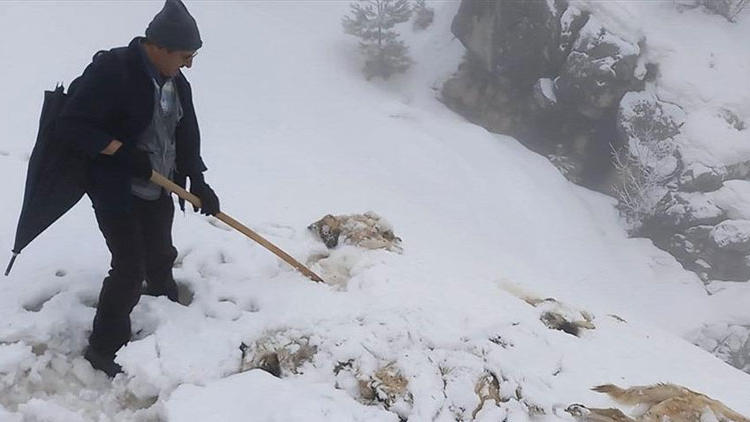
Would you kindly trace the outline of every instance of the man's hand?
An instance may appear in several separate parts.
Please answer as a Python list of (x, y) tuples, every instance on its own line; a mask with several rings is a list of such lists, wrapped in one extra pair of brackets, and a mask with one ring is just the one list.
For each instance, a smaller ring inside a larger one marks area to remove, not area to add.
[(148, 152), (132, 147), (125, 146), (123, 145), (116, 150), (112, 157), (128, 169), (133, 177), (149, 180), (152, 174), (152, 167)]
[[(200, 212), (205, 215), (209, 215), (213, 216), (220, 212), (220, 206), (218, 197), (211, 187), (206, 183), (202, 174), (199, 174), (194, 176), (190, 176), (190, 192), (198, 197), (201, 201), (202, 206)], [(196, 212), (199, 210), (195, 207), (193, 207)]]
[(101, 154), (108, 155), (112, 155), (122, 146), (122, 142), (121, 142), (117, 140), (112, 140), (107, 146), (105, 149), (100, 152)]

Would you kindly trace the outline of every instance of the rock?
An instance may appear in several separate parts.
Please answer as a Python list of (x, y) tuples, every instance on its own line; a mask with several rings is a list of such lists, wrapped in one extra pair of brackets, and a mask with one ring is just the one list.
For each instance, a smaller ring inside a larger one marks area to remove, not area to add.
[(725, 212), (720, 208), (710, 199), (703, 195), (695, 193), (672, 192), (668, 192), (659, 202), (656, 207), (656, 211), (648, 225), (652, 225), (663, 228), (668, 228), (677, 231), (683, 230), (693, 226), (704, 225), (715, 225), (722, 221), (726, 218)]
[(552, 79), (546, 78), (541, 78), (534, 84), (533, 91), (533, 97), (537, 105), (542, 109), (552, 109), (557, 103), (557, 98), (554, 89), (554, 83)]
[[(750, 252), (743, 225), (722, 221), (750, 219), (750, 191), (732, 189), (733, 179), (750, 179), (750, 161), (712, 165), (683, 160), (681, 149), (686, 112), (678, 105), (661, 100), (655, 93), (660, 80), (658, 64), (638, 59), (647, 40), (618, 32), (602, 23), (595, 11), (585, 11), (564, 1), (463, 0), (452, 24), (452, 31), (468, 50), (458, 72), (443, 87), (442, 98), (449, 107), (490, 131), (513, 136), (530, 149), (548, 158), (572, 182), (609, 194), (626, 192), (618, 207), (634, 225), (634, 233), (648, 237), (658, 246), (670, 252), (687, 268), (696, 272), (704, 279), (750, 280), (747, 256)], [(682, 10), (705, 5), (729, 17), (738, 10), (744, 0), (675, 0), (675, 7)], [(745, 131), (747, 126), (737, 111), (726, 108), (718, 110), (717, 122), (726, 132)], [(613, 149), (618, 160), (617, 170), (612, 163)]]
[(733, 128), (738, 131), (746, 130), (746, 124), (736, 113), (728, 109), (724, 108), (720, 110), (719, 115), (721, 117)]
[(658, 142), (673, 138), (680, 133), (680, 127), (685, 123), (686, 113), (677, 105), (661, 101), (651, 92), (641, 91), (643, 92), (629, 92), (623, 96), (619, 104), (617, 120), (618, 133), (626, 144), (635, 141), (642, 143), (649, 143)]
[(750, 279), (750, 262), (747, 255), (743, 252), (727, 251), (723, 251), (712, 249), (706, 253), (706, 261), (711, 267), (707, 274), (707, 279), (712, 280), (739, 281), (746, 281)]
[(700, 276), (702, 280), (707, 281), (712, 270), (712, 265), (706, 259), (708, 252), (711, 248), (710, 236), (713, 226), (705, 225), (690, 227), (682, 233), (674, 234), (663, 249), (669, 252), (687, 269), (695, 272)]
[(588, 21), (589, 17), (588, 13), (581, 10), (574, 6), (570, 6), (563, 13), (560, 19), (560, 39), (559, 50), (563, 57), (567, 57), (573, 47), (574, 42), (578, 39), (580, 31)]
[(559, 76), (555, 81), (559, 100), (576, 108), (583, 114), (592, 118), (599, 117), (608, 109), (616, 106), (622, 97), (635, 82), (634, 73), (640, 51), (639, 47), (618, 37), (606, 29), (595, 17), (590, 17), (581, 30), (578, 38), (559, 72)]
[(750, 250), (750, 221), (729, 220), (714, 226), (703, 225), (692, 227), (681, 233), (675, 233), (663, 248), (672, 254), (687, 270), (696, 272), (704, 281), (715, 280), (722, 280), (741, 281), (750, 279), (750, 262), (747, 257)]
[(452, 24), (452, 32), (463, 44), (485, 71), (499, 77), (528, 86), (534, 83), (538, 78), (554, 74), (563, 58), (559, 51), (559, 36), (560, 32), (559, 13), (553, 5), (545, 1), (507, 1), (463, 0)]
[(536, 126), (531, 122), (536, 120), (539, 116), (541, 108), (538, 100), (533, 97), (531, 86), (521, 89), (519, 85), (508, 84), (507, 80), (494, 76), (483, 69), (479, 63), (470, 59), (461, 65), (458, 72), (444, 84), (442, 92), (442, 100), (450, 107), (463, 115), (468, 119), (484, 127), (489, 131), (517, 136), (527, 128)]
[[(665, 187), (673, 181), (682, 171), (683, 165), (674, 139), (680, 132), (680, 128), (685, 120), (685, 113), (681, 108), (675, 105), (661, 101), (651, 92), (630, 92), (624, 95), (619, 104), (616, 122), (617, 135), (621, 144), (625, 145), (628, 153), (634, 160), (628, 165), (638, 167), (634, 170), (644, 174), (651, 184), (658, 185), (653, 187)], [(686, 183), (691, 181), (690, 175), (686, 175), (684, 179)]]
[(689, 228), (683, 232), (673, 235), (668, 246), (667, 250), (675, 256), (680, 261), (695, 261), (703, 258), (704, 252), (710, 247), (709, 243), (709, 239), (713, 226), (707, 225), (701, 225)]
[(719, 249), (746, 253), (750, 253), (750, 220), (725, 220), (714, 227), (710, 234), (710, 238), (715, 246)]
[(722, 322), (704, 326), (699, 332), (695, 334), (692, 343), (713, 354), (730, 365), (747, 373), (750, 374), (750, 326), (737, 324), (729, 324)]
[(679, 177), (678, 182), (680, 190), (688, 192), (711, 192), (720, 188), (726, 176), (726, 172), (722, 169), (718, 170), (696, 162), (689, 165), (682, 173)]
[(705, 8), (715, 13), (722, 15), (730, 21), (733, 21), (737, 15), (744, 7), (746, 3), (746, 0), (703, 0), (703, 4)]
[(742, 179), (746, 179), (750, 178), (750, 162), (745, 161), (726, 166), (724, 170), (725, 175), (724, 180)]

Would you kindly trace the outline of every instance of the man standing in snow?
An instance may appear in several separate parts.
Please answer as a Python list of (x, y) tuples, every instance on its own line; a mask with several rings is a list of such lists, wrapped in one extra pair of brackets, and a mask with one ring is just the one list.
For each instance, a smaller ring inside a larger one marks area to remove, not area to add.
[(144, 280), (147, 294), (165, 297), (177, 301), (177, 286), (172, 275), (172, 267), (177, 255), (171, 236), (174, 208), (170, 195), (149, 180), (153, 169), (183, 186), (190, 180), (190, 191), (202, 200), (202, 214), (213, 215), (219, 212), (219, 200), (202, 175), (206, 168), (200, 156), (200, 136), (189, 83), (179, 69), (190, 66), (202, 43), (196, 23), (181, 0), (167, 0), (163, 8), (149, 24), (144, 37), (135, 37), (128, 46), (99, 52), (81, 76), (70, 85), (68, 100), (57, 122), (57, 134), (90, 157), (87, 175), (87, 192), (93, 203), (98, 224), (112, 256), (110, 274), (104, 279), (85, 357), (93, 367), (113, 376), (122, 370), (114, 361), (115, 353), (131, 339), (130, 313), (139, 300)]

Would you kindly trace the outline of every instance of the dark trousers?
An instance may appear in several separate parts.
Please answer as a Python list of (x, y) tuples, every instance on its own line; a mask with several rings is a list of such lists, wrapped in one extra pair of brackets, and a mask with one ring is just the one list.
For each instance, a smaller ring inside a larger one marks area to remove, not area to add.
[(174, 213), (174, 206), (170, 196), (163, 195), (157, 200), (149, 201), (134, 197), (132, 212), (95, 211), (99, 227), (105, 239), (112, 256), (110, 273), (104, 280), (89, 342), (90, 346), (103, 355), (114, 356), (115, 352), (130, 340), (131, 334), (130, 313), (139, 300), (144, 280), (148, 283), (146, 293), (154, 295), (166, 295), (170, 300), (177, 301), (177, 287), (172, 275), (172, 268), (178, 252), (173, 245), (171, 233)]

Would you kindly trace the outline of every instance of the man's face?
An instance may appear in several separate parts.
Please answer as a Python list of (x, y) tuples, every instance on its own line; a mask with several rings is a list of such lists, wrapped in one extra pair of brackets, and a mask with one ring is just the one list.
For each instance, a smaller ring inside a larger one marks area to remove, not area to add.
[(196, 54), (196, 51), (186, 51), (184, 50), (170, 51), (165, 48), (157, 47), (153, 56), (154, 65), (163, 76), (172, 77), (176, 77), (181, 67), (191, 68), (193, 60)]

